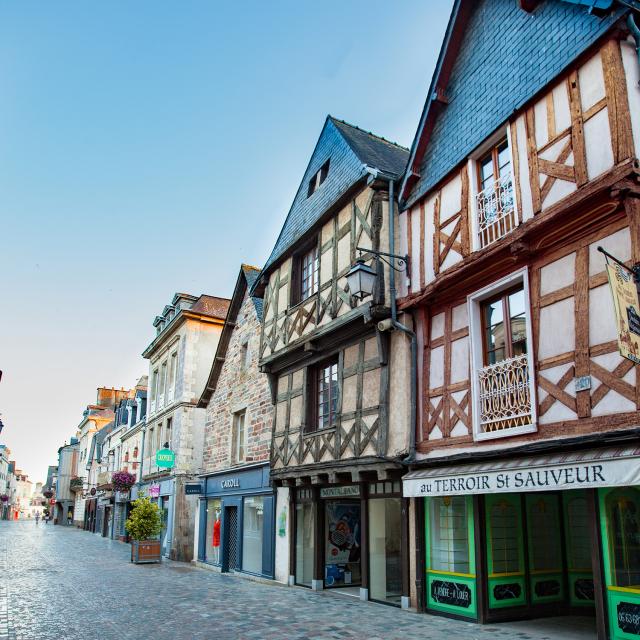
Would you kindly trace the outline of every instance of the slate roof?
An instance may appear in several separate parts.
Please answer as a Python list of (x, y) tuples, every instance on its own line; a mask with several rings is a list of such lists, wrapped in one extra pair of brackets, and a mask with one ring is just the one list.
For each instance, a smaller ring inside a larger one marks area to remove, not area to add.
[[(285, 221), (271, 254), (263, 269), (264, 274), (307, 232), (313, 227), (327, 210), (333, 205), (353, 186), (367, 174), (365, 165), (388, 174), (392, 178), (398, 178), (403, 174), (409, 154), (407, 149), (341, 120), (328, 116)], [(330, 159), (329, 171), (325, 181), (312, 195), (308, 197), (308, 182), (319, 170)]]
[[(411, 152), (405, 184), (412, 168), (421, 175), (409, 193), (403, 193), (403, 208), (407, 208), (430, 190), (451, 170), (467, 158), (479, 145), (567, 67), (585, 50), (612, 27), (625, 11), (622, 7), (603, 17), (588, 12), (586, 7), (561, 0), (543, 0), (531, 14), (522, 10), (514, 0), (456, 0)], [(432, 98), (437, 88), (442, 88), (449, 102), (438, 113)], [(417, 154), (423, 130), (429, 131), (427, 123), (434, 124), (423, 155)], [(461, 29), (461, 41), (457, 33)]]
[(252, 294), (252, 289), (258, 280), (262, 270), (253, 266), (242, 264), (230, 303), (228, 314), (220, 336), (208, 379), (197, 405), (202, 408), (207, 406), (216, 388), (219, 377), (225, 362), (227, 352), (236, 323), (238, 315), (244, 301), (247, 291), (252, 300), (258, 320), (262, 322), (262, 299)]
[(206, 294), (202, 294), (189, 310), (195, 313), (199, 313), (205, 315), (222, 319), (226, 318), (227, 311), (230, 303), (229, 299), (212, 296)]

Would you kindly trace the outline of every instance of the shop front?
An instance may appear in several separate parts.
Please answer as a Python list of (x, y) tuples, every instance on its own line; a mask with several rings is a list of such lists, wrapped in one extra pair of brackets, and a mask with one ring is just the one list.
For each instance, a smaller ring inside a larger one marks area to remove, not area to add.
[[(95, 532), (96, 528), (97, 499), (93, 497), (91, 498), (87, 498), (85, 502), (84, 519), (83, 529), (91, 532)], [(95, 489), (93, 494), (95, 496)]]
[(127, 541), (127, 533), (125, 527), (125, 522), (129, 515), (131, 508), (130, 495), (130, 491), (116, 491), (114, 498), (114, 512), (112, 534), (111, 538), (122, 541)]
[(113, 509), (113, 498), (111, 490), (104, 493), (97, 498), (96, 507), (96, 521), (95, 532), (101, 534), (102, 536), (111, 538)]
[(161, 521), (161, 530), (160, 534), (161, 548), (161, 552), (164, 557), (169, 557), (171, 548), (173, 513), (173, 498), (175, 486), (173, 478), (143, 483), (132, 487), (130, 493), (132, 502), (138, 498), (145, 496), (150, 498), (152, 502), (156, 503), (160, 509)]
[(489, 623), (501, 621), (569, 615), (592, 620), (591, 627), (599, 638), (624, 639), (640, 637), (640, 447), (583, 450), (567, 453), (495, 460), (473, 464), (416, 469), (403, 478), (403, 495), (416, 499), (416, 512), (425, 524), (417, 539), (418, 565), (423, 567), (421, 600), (427, 612)]
[(269, 578), (274, 578), (275, 562), (275, 496), (269, 480), (269, 464), (202, 476), (204, 494), (200, 498), (198, 554), (198, 561), (217, 567), (222, 571), (237, 571)]
[(352, 484), (299, 487), (293, 490), (293, 540), (290, 564), (294, 570), (290, 583), (315, 589), (329, 588), (338, 589), (361, 598), (399, 606), (403, 600), (403, 568), (407, 564), (401, 550), (407, 546), (402, 544), (406, 514), (401, 494), (401, 480)]

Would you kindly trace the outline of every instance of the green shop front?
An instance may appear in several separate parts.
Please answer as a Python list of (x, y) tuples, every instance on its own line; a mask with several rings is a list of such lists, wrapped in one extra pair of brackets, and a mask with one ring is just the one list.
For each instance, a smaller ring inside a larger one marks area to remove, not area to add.
[(416, 467), (403, 478), (403, 496), (414, 498), (417, 518), (425, 526), (417, 528), (417, 584), (419, 602), (426, 612), (485, 623), (557, 616), (576, 616), (576, 623), (592, 629), (594, 636), (616, 640), (640, 638), (640, 445), (615, 448), (601, 448), (535, 456), (488, 459), (472, 464)]

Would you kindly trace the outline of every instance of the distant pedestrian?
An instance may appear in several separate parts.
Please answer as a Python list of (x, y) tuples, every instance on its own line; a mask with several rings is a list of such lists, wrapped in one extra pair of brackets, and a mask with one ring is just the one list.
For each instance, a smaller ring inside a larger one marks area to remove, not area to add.
[(49, 513), (47, 511), (44, 515), (44, 520), (45, 524), (48, 524), (50, 517)]
[(40, 513), (38, 512), (36, 512), (35, 517), (36, 525), (40, 524), (39, 523), (40, 517)]
[(73, 519), (72, 515), (70, 512), (67, 517), (67, 523), (69, 526), (72, 525)]

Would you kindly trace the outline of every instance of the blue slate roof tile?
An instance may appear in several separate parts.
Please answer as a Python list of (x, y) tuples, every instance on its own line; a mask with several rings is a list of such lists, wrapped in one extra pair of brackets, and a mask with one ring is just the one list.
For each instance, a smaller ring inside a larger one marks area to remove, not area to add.
[[(296, 242), (300, 238), (311, 229), (328, 209), (332, 206), (355, 184), (367, 174), (364, 164), (384, 172), (394, 177), (400, 177), (404, 171), (409, 154), (407, 149), (335, 118), (328, 116), (274, 248), (262, 271), (267, 272)], [(308, 185), (310, 180), (320, 169), (329, 158), (330, 162), (329, 171), (325, 180), (312, 195), (308, 197)]]
[[(570, 65), (572, 61), (609, 30), (625, 11), (622, 7), (603, 17), (589, 13), (586, 8), (559, 0), (543, 0), (533, 13), (524, 12), (514, 0), (457, 0), (452, 15), (456, 15), (462, 3), (471, 2), (471, 11), (446, 89), (449, 102), (438, 116), (419, 167), (420, 178), (413, 187), (404, 204), (405, 208), (423, 196), (452, 169), (467, 158), (481, 143), (508, 120), (510, 116)], [(422, 122), (414, 141), (414, 149), (420, 138)], [(444, 47), (439, 59), (445, 55)]]

